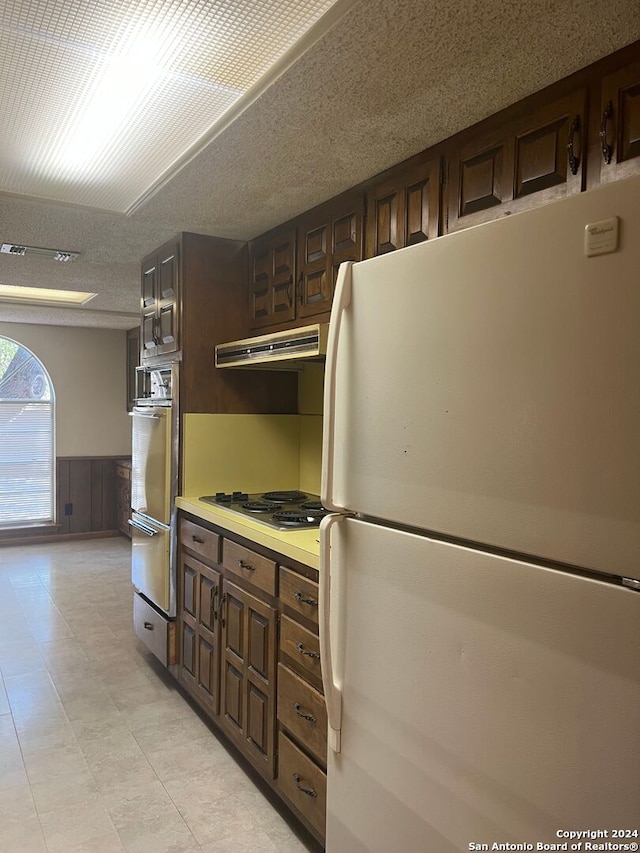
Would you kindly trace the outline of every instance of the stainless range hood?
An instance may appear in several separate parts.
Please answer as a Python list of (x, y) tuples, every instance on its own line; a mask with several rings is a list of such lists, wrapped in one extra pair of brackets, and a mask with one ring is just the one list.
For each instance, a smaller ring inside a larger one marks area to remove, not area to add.
[(245, 368), (258, 367), (264, 368), (273, 365), (274, 369), (295, 369), (298, 363), (306, 361), (324, 361), (328, 331), (328, 324), (315, 324), (282, 332), (277, 332), (217, 345), (215, 349), (216, 367), (241, 367)]

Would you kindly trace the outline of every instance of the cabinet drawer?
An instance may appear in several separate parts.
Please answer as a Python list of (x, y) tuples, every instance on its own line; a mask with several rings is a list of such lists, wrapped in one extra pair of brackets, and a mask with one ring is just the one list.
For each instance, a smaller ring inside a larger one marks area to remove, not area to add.
[(133, 599), (134, 633), (165, 666), (172, 666), (175, 662), (175, 623), (169, 620), (153, 608), (139, 594), (135, 593)]
[(278, 669), (278, 693), (277, 714), (279, 720), (301, 744), (322, 763), (326, 765), (327, 741), (327, 715), (324, 697), (306, 682), (280, 663)]
[(285, 615), (281, 615), (280, 628), (280, 653), (290, 659), (292, 668), (305, 677), (312, 675), (317, 683), (321, 683), (321, 673), (319, 639), (316, 635)]
[(275, 596), (276, 580), (276, 566), (275, 562), (240, 545), (230, 540), (225, 539), (223, 545), (222, 564), (226, 570), (241, 578), (270, 595)]
[(318, 584), (284, 567), (280, 567), (280, 589), (279, 596), (282, 603), (299, 614), (318, 624)]
[(326, 774), (298, 749), (284, 733), (280, 732), (278, 740), (279, 752), (278, 775), (278, 787), (283, 795), (307, 820), (320, 836), (324, 838), (326, 817)]
[(195, 552), (216, 563), (219, 563), (220, 543), (220, 535), (187, 520), (182, 519), (180, 523), (180, 543), (190, 550)]

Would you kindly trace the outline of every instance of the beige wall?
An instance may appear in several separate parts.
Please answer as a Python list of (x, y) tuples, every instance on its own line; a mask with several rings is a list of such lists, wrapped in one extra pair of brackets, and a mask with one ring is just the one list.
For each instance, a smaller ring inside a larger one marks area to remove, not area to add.
[(126, 331), (22, 324), (0, 322), (0, 335), (10, 338), (25, 346), (42, 361), (52, 380), (56, 397), (56, 456), (96, 456), (129, 455), (131, 451), (131, 425), (126, 409)]

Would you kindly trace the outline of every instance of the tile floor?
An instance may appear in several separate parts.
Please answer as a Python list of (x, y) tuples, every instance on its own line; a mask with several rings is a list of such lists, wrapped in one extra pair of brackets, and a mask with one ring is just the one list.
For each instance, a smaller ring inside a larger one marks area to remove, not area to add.
[(136, 853), (216, 853), (254, 851), (293, 853), (320, 848), (284, 819), (273, 798), (256, 786), (131, 631), (130, 550), (128, 540), (118, 538), (46, 545), (0, 547), (0, 853), (110, 853), (115, 850)]

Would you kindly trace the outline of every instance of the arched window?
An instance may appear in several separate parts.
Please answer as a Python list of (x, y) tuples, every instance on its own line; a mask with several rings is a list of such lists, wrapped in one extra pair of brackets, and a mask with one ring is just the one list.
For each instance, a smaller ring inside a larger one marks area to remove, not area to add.
[(0, 528), (49, 523), (54, 522), (54, 393), (52, 383), (44, 366), (27, 348), (10, 339), (0, 336)]

